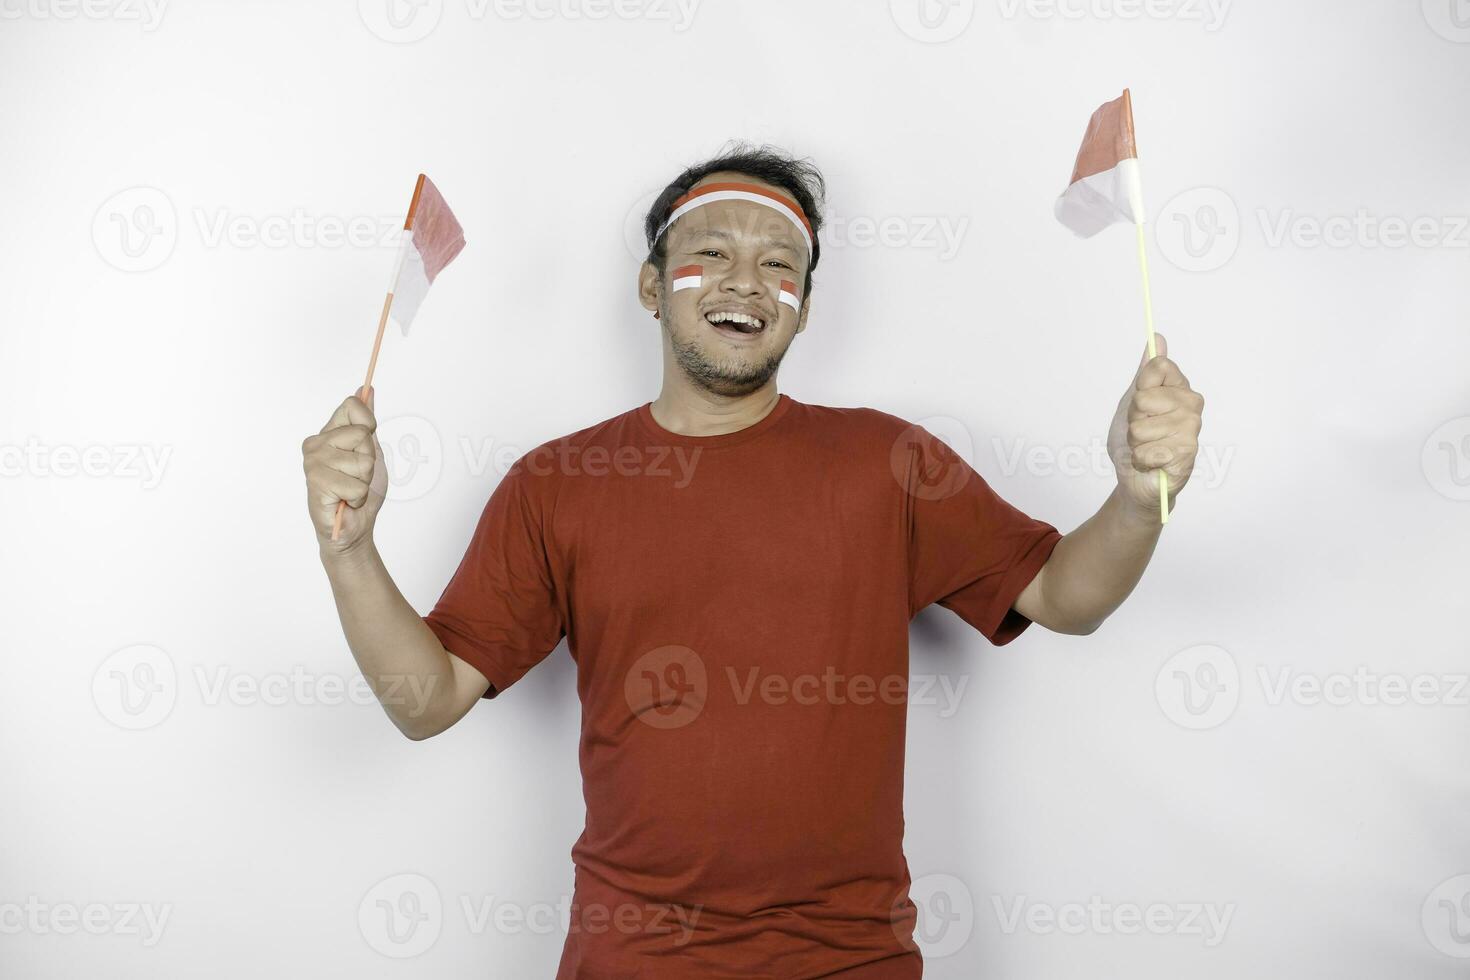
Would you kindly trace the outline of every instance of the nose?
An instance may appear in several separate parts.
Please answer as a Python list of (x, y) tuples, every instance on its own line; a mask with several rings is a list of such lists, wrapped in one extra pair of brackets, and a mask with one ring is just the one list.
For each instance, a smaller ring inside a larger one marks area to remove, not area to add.
[(722, 279), (720, 287), (722, 292), (728, 292), (741, 297), (755, 297), (760, 295), (763, 289), (755, 262), (754, 256), (748, 255), (743, 258), (736, 258), (731, 264)]

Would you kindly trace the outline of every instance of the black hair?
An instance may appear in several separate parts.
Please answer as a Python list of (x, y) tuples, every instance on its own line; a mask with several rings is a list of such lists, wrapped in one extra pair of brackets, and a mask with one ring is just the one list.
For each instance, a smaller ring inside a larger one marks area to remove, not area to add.
[(649, 248), (647, 260), (661, 271), (665, 271), (667, 232), (655, 239), (658, 229), (673, 210), (673, 203), (704, 177), (716, 172), (736, 172), (751, 176), (783, 189), (799, 204), (811, 226), (812, 248), (801, 294), (803, 298), (809, 295), (820, 252), (818, 233), (823, 224), (822, 209), (825, 196), (825, 182), (817, 167), (808, 160), (794, 158), (775, 147), (764, 145), (757, 147), (743, 141), (732, 141), (717, 156), (688, 167), (670, 182), (654, 201), (644, 221), (644, 229)]

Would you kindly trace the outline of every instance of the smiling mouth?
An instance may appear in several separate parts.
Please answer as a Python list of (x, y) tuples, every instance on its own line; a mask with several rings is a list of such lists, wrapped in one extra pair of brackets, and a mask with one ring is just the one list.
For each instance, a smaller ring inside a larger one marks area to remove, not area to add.
[(706, 314), (705, 320), (719, 332), (732, 337), (751, 337), (761, 334), (766, 327), (766, 321), (762, 318), (751, 315), (721, 311)]

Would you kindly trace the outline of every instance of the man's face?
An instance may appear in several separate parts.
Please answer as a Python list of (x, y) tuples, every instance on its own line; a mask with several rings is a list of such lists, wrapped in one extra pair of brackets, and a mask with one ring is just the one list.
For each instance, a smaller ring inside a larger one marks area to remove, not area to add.
[[(794, 336), (804, 328), (808, 305), (803, 296), (800, 313), (778, 300), (782, 279), (796, 284), (798, 293), (804, 281), (809, 256), (798, 228), (773, 208), (738, 199), (701, 205), (678, 218), (667, 232), (665, 273), (645, 262), (640, 274), (640, 296), (646, 308), (659, 310), (669, 353), (690, 380), (713, 393), (729, 396), (748, 395), (772, 379)], [(699, 286), (673, 291), (674, 270), (691, 265), (703, 267)], [(742, 174), (710, 174), (694, 187), (713, 182), (735, 181), (772, 186)], [(731, 314), (755, 318), (759, 324), (739, 323)], [(784, 196), (784, 188), (770, 187)]]

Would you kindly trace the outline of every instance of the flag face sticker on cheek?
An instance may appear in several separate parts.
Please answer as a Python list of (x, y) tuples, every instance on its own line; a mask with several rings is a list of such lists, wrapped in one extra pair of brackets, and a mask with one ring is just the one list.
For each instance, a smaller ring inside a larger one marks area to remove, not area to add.
[(800, 306), (800, 300), (796, 284), (787, 280), (781, 280), (778, 298), (779, 302), (787, 305), (799, 312)]
[(685, 289), (701, 287), (702, 281), (702, 265), (684, 265), (673, 270), (671, 291), (679, 291)]

